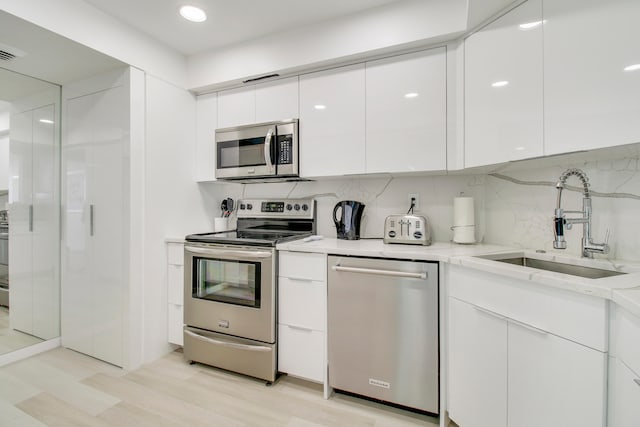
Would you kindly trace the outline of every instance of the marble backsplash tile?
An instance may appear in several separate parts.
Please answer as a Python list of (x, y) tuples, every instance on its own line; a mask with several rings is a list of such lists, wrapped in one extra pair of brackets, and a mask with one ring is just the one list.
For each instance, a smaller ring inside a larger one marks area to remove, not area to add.
[[(450, 241), (452, 237), (453, 199), (462, 193), (475, 199), (476, 239), (480, 242), (554, 251), (552, 220), (557, 200), (556, 182), (564, 170), (571, 167), (581, 168), (588, 176), (593, 199), (592, 234), (595, 242), (603, 242), (608, 230), (611, 252), (608, 258), (640, 262), (640, 161), (634, 157), (614, 160), (585, 161), (544, 166), (529, 164), (510, 166), (497, 173), (490, 174), (407, 177), (382, 177), (325, 179), (320, 181), (259, 184), (204, 184), (202, 189), (210, 200), (220, 200), (224, 197), (242, 198), (281, 197), (315, 197), (318, 203), (318, 234), (334, 238), (335, 229), (332, 219), (333, 206), (340, 200), (356, 200), (366, 204), (361, 233), (363, 238), (382, 238), (385, 216), (407, 212), (409, 193), (418, 193), (420, 198), (419, 213), (427, 216), (431, 224), (434, 241)], [(579, 180), (571, 176), (563, 193), (562, 206), (565, 210), (577, 210), (582, 208), (582, 195)], [(565, 233), (568, 245), (564, 253), (580, 256), (581, 248), (582, 226), (576, 225)]]

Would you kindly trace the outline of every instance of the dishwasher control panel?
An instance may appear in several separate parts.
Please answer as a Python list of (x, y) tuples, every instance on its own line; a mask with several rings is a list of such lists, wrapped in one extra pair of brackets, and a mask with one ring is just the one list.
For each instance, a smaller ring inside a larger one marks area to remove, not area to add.
[(415, 244), (418, 245), (430, 245), (432, 242), (430, 228), (428, 221), (424, 216), (414, 215), (389, 215), (385, 221), (383, 243)]

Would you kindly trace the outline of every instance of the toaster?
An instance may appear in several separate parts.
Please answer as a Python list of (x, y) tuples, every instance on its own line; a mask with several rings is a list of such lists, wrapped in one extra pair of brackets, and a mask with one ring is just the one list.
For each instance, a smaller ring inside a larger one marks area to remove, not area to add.
[(412, 244), (419, 245), (430, 245), (432, 242), (430, 226), (427, 220), (424, 216), (414, 215), (391, 215), (386, 218), (384, 228), (384, 243)]

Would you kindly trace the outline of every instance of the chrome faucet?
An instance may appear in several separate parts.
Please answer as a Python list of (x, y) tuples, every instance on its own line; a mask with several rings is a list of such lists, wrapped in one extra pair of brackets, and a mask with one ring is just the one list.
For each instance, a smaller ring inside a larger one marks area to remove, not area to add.
[[(593, 258), (593, 253), (606, 254), (610, 251), (607, 243), (594, 243), (591, 236), (591, 218), (592, 210), (591, 197), (589, 189), (589, 182), (587, 176), (581, 169), (571, 168), (565, 171), (560, 177), (556, 185), (558, 191), (554, 222), (555, 239), (553, 245), (555, 249), (566, 249), (567, 245), (564, 236), (564, 228), (571, 229), (572, 225), (580, 223), (583, 224), (582, 251), (582, 256), (588, 258)], [(575, 175), (581, 180), (583, 186), (583, 211), (566, 211), (561, 208), (561, 200), (562, 192), (569, 177)], [(572, 218), (566, 218), (566, 213), (578, 214), (582, 214), (582, 217)], [(608, 232), (606, 239), (608, 241)]]

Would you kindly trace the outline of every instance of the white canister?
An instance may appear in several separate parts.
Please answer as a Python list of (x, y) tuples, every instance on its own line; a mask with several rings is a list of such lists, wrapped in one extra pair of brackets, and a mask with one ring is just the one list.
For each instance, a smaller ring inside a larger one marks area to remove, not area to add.
[(456, 197), (454, 200), (454, 217), (452, 229), (453, 231), (453, 242), (457, 243), (468, 244), (475, 243), (475, 224), (474, 201), (473, 197)]
[(220, 218), (214, 218), (214, 230), (215, 232), (228, 231), (229, 229), (229, 218), (227, 217), (224, 217)]

